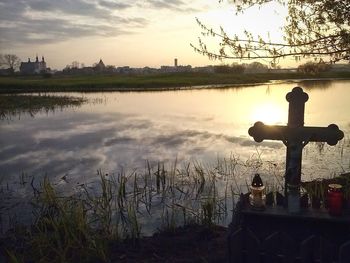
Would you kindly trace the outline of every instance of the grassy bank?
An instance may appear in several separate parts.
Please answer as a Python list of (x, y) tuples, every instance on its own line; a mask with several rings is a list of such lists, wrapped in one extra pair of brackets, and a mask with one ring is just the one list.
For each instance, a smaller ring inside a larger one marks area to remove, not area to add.
[(184, 73), (162, 74), (136, 75), (108, 75), (60, 76), (53, 76), (49, 78), (45, 78), (41, 76), (34, 76), (0, 77), (0, 93), (42, 92), (80, 91), (86, 92), (99, 91), (129, 91), (160, 90), (175, 89), (181, 87), (189, 87), (203, 85), (229, 85), (252, 84), (264, 83), (273, 80), (299, 79), (318, 78), (345, 78), (350, 79), (350, 72), (328, 72), (315, 75), (307, 75), (299, 73), (282, 73), (236, 74), (200, 73)]

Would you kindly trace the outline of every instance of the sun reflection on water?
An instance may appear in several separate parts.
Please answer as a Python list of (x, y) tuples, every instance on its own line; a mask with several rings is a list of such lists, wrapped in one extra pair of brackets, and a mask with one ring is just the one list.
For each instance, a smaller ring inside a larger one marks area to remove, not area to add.
[(270, 102), (264, 102), (256, 104), (256, 107), (253, 108), (251, 113), (251, 117), (252, 122), (260, 121), (266, 124), (271, 125), (281, 124), (285, 124), (286, 122), (287, 113), (285, 111), (281, 106), (274, 102), (268, 101)]

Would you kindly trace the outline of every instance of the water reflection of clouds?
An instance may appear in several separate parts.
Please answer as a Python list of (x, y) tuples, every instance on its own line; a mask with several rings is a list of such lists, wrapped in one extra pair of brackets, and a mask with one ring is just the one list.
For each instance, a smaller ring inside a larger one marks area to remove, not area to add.
[[(113, 102), (119, 107), (109, 108), (99, 104), (93, 107), (84, 106), (77, 111), (65, 110), (52, 115), (40, 114), (35, 116), (0, 124), (0, 183), (13, 180), (18, 182), (22, 172), (28, 174), (28, 183), (33, 175), (37, 184), (39, 178), (48, 175), (55, 186), (66, 193), (82, 191), (80, 184), (85, 183), (85, 187), (97, 189), (99, 183), (96, 171), (100, 169), (104, 173), (117, 174), (122, 170), (128, 173), (136, 168), (140, 176), (146, 166), (146, 159), (155, 168), (158, 162), (164, 162), (167, 169), (173, 165), (176, 158), (179, 170), (187, 163), (199, 163), (206, 167), (214, 168), (217, 164), (217, 160), (228, 159), (231, 154), (244, 165), (241, 171), (234, 171), (238, 185), (245, 185), (246, 179), (260, 169), (255, 167), (245, 169), (244, 167), (253, 164), (255, 158), (278, 165), (277, 170), (283, 177), (286, 150), (283, 143), (274, 141), (255, 142), (247, 135), (247, 130), (257, 119), (247, 121), (248, 111), (244, 111), (245, 104), (250, 104), (246, 107), (250, 109), (258, 105), (251, 99), (245, 100), (236, 93), (231, 98), (229, 90), (225, 90), (225, 97), (211, 99), (217, 91), (213, 91), (201, 110), (192, 101), (198, 101), (198, 94), (192, 96), (176, 107), (167, 108), (169, 103), (160, 96), (159, 100), (164, 101), (161, 106), (155, 103), (152, 93), (152, 102), (155, 106), (149, 111), (147, 101), (142, 105), (134, 102), (132, 97), (119, 99), (133, 110)], [(303, 150), (303, 180), (328, 176), (335, 171), (349, 170), (349, 156), (350, 146), (348, 141), (334, 147), (325, 146), (325, 151), (320, 155), (317, 148), (311, 143)], [(18, 211), (29, 200), (24, 193), (33, 193), (30, 184), (22, 185), (17, 184), (8, 184), (16, 191), (20, 191)], [(346, 130), (350, 130), (349, 116), (342, 117), (337, 113), (330, 116), (331, 120), (336, 119), (336, 124), (342, 124), (347, 138)], [(317, 105), (313, 108), (323, 119), (325, 114), (323, 105), (324, 101), (324, 91), (312, 94), (311, 98), (316, 100), (317, 94), (321, 93), (320, 100), (322, 108)], [(284, 104), (287, 104), (284, 98), (287, 88), (276, 89), (270, 88), (270, 94), (282, 98)], [(336, 104), (339, 111), (348, 112), (345, 107), (339, 109), (339, 98), (331, 106)], [(262, 101), (266, 99), (261, 95), (252, 97)], [(223, 182), (218, 181), (218, 187), (224, 189)], [(260, 170), (265, 176), (271, 170)], [(345, 102), (341, 105), (347, 105), (346, 96), (342, 96)], [(173, 106), (176, 98), (170, 97)], [(242, 92), (250, 91), (245, 88)], [(116, 95), (110, 94), (111, 98)]]
[(165, 117), (171, 119), (184, 120), (189, 121), (204, 122), (208, 122), (216, 120), (214, 116), (202, 116), (192, 115), (174, 114), (167, 114), (162, 117)]
[(174, 115), (170, 119), (168, 114), (162, 119), (153, 119), (137, 115), (118, 113), (108, 113), (104, 114), (88, 112), (75, 112), (71, 114), (67, 113), (50, 116), (40, 116), (34, 119), (30, 118), (2, 126), (0, 130), (0, 137), (5, 147), (0, 149), (0, 175), (5, 174), (9, 178), (24, 172), (37, 176), (47, 174), (52, 177), (60, 178), (68, 172), (70, 181), (79, 181), (93, 179), (96, 175), (96, 170), (101, 169), (107, 172), (115, 172), (122, 166), (132, 168), (142, 167), (146, 159), (156, 162), (160, 161), (189, 160), (200, 160), (204, 162), (215, 160), (219, 154), (224, 158), (235, 150), (243, 159), (248, 157), (259, 149), (265, 153), (281, 157), (285, 156), (285, 149), (281, 142), (268, 141), (258, 144), (248, 137), (240, 137), (227, 134), (219, 128), (213, 129), (206, 127), (202, 122), (207, 122), (212, 126), (212, 118), (207, 116), (183, 115)]
[[(0, 151), (0, 161), (1, 170), (9, 174), (18, 174), (22, 172), (29, 172), (33, 174), (52, 174), (58, 176), (68, 172), (78, 174), (84, 171), (95, 171), (100, 168), (115, 169), (120, 165), (132, 165), (143, 161), (149, 157), (156, 161), (174, 160), (177, 156), (181, 159), (188, 159), (192, 157), (209, 156), (213, 152), (218, 152), (222, 149), (216, 147), (221, 144), (232, 147), (232, 143), (242, 146), (256, 146), (249, 138), (231, 137), (224, 134), (217, 134), (209, 132), (164, 125), (144, 119), (129, 115), (117, 114), (110, 114), (100, 115), (92, 113), (77, 113), (67, 116), (61, 115), (50, 118), (35, 118), (35, 126), (31, 125), (32, 119), (24, 120), (17, 122), (1, 131), (2, 138), (9, 144)], [(269, 142), (264, 144), (267, 147), (277, 149), (282, 146), (277, 143)]]
[(261, 143), (258, 143), (254, 141), (250, 140), (244, 140), (239, 143), (239, 144), (244, 147), (249, 147), (253, 146), (258, 147), (263, 147), (273, 149), (280, 149), (284, 147), (283, 143), (281, 142), (277, 142), (265, 141)]
[(126, 136), (122, 136), (118, 137), (110, 138), (104, 141), (103, 145), (108, 147), (119, 144), (125, 144), (136, 143), (139, 141), (134, 138)]

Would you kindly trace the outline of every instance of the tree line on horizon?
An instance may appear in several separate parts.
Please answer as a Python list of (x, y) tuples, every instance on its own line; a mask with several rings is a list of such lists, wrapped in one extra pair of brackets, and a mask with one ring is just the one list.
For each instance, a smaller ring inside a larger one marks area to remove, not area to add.
[[(250, 63), (244, 63), (240, 64), (235, 62), (231, 64), (224, 64), (216, 65), (212, 66), (214, 73), (230, 73), (234, 74), (251, 73), (265, 73), (270, 72), (271, 68), (267, 65), (260, 62), (255, 61)], [(295, 70), (300, 73), (311, 74), (315, 74), (328, 71), (332, 68), (330, 64), (325, 62), (321, 60), (322, 61), (315, 62), (309, 61), (305, 63), (299, 65)], [(8, 75), (14, 74), (18, 69), (21, 62), (20, 58), (14, 54), (0, 54), (0, 68), (7, 70)], [(68, 73), (75, 69), (79, 69), (79, 63), (83, 68), (85, 65), (76, 61), (74, 61), (65, 67), (62, 72)], [(114, 66), (108, 65), (106, 68), (106, 72), (113, 72)], [(282, 69), (279, 65), (275, 65), (274, 69)], [(91, 68), (95, 68), (99, 63), (95, 63)]]
[[(253, 62), (248, 64), (246, 63), (241, 64), (235, 63), (230, 64), (225, 64), (214, 66), (214, 73), (231, 73), (235, 74), (250, 73), (267, 73), (273, 70), (266, 65), (259, 62)], [(308, 60), (308, 62), (301, 64), (294, 69), (293, 70), (299, 73), (308, 74), (316, 74), (329, 71), (332, 69), (332, 65), (323, 61), (313, 62)], [(276, 66), (278, 67), (272, 68), (275, 70), (284, 70), (280, 66)]]

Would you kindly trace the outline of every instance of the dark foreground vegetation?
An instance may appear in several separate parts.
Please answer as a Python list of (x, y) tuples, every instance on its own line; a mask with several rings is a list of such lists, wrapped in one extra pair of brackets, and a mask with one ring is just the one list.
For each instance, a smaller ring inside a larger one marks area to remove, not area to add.
[[(264, 163), (259, 159), (254, 159), (243, 162), (237, 158), (231, 157), (230, 159), (219, 160), (215, 167), (205, 166), (195, 162), (180, 166), (175, 163), (168, 168), (161, 164), (150, 167), (149, 163), (143, 172), (135, 171), (128, 173), (122, 171), (114, 176), (98, 172), (99, 180), (92, 184), (86, 183), (76, 185), (74, 194), (65, 195), (59, 192), (57, 185), (67, 183), (64, 177), (53, 183), (46, 177), (39, 179), (23, 174), (15, 187), (29, 188), (32, 193), (19, 201), (30, 203), (32, 218), (30, 225), (21, 224), (18, 219), (26, 214), (15, 209), (15, 217), (6, 208), (12, 186), (1, 184), (0, 197), (3, 201), (0, 207), (1, 221), (6, 216), (10, 218), (8, 227), (4, 228), (5, 221), (0, 223), (0, 262), (209, 262), (227, 262), (227, 241), (228, 229), (220, 226), (231, 213), (234, 206), (234, 196), (238, 196), (241, 191), (248, 192), (239, 188), (235, 179), (240, 173), (249, 174), (252, 167), (260, 167), (268, 174), (280, 177), (280, 169), (277, 164)], [(325, 200), (325, 185), (331, 182), (341, 183), (344, 187), (344, 196), (349, 198), (350, 174), (345, 174), (341, 177), (304, 184), (304, 188), (310, 197)], [(145, 222), (154, 220), (158, 223), (154, 236), (146, 236), (142, 234)], [(266, 184), (269, 191), (282, 192), (281, 185), (277, 183), (272, 185)]]
[[(10, 215), (7, 210), (0, 206), (0, 212), (12, 219), (6, 229), (1, 229), (4, 224), (0, 224), (0, 261), (11, 262), (224, 262), (226, 255), (225, 237), (227, 228), (215, 226), (228, 215), (228, 208), (232, 195), (229, 185), (228, 175), (233, 173), (235, 161), (231, 159), (230, 164), (220, 164), (215, 173), (199, 165), (195, 164), (184, 167), (166, 169), (160, 164), (153, 168), (148, 166), (143, 174), (136, 171), (129, 174), (122, 172), (115, 176), (99, 172), (100, 180), (94, 183), (94, 187), (89, 184), (76, 185), (76, 194), (68, 195), (60, 194), (53, 182), (49, 181), (47, 177), (37, 181), (32, 177), (22, 176), (19, 183), (24, 187), (28, 186), (32, 193), (26, 198), (32, 209), (32, 223), (28, 225), (17, 223), (17, 219), (25, 215), (25, 211), (15, 211), (16, 217)], [(141, 234), (145, 220), (152, 221), (152, 217), (159, 224), (153, 237), (145, 237)], [(1, 185), (0, 196), (7, 204), (7, 193), (12, 187)], [(216, 180), (219, 176), (227, 185), (220, 194)]]
[(146, 237), (139, 240), (135, 245), (131, 246), (131, 243), (126, 242), (114, 247), (111, 258), (110, 257), (111, 262), (154, 262), (161, 263), (165, 262), (180, 263), (206, 262), (215, 263), (223, 263), (228, 262), (228, 245), (227, 243), (228, 229), (220, 226), (215, 226), (209, 227), (196, 224), (198, 225), (187, 225), (183, 227), (176, 228), (174, 231), (168, 232), (167, 231), (158, 233), (150, 237)]
[(40, 76), (0, 77), (0, 93), (46, 92), (83, 91), (83, 92), (104, 91), (135, 91), (158, 90), (165, 90), (176, 89), (184, 87), (188, 88), (196, 86), (207, 85), (237, 85), (265, 83), (272, 80), (306, 79), (311, 78), (320, 78), (324, 79), (329, 78), (350, 78), (350, 72), (325, 72), (316, 74), (294, 73), (267, 73), (245, 74), (221, 73), (183, 73), (161, 74), (135, 75), (93, 75), (75, 76), (64, 75)]

